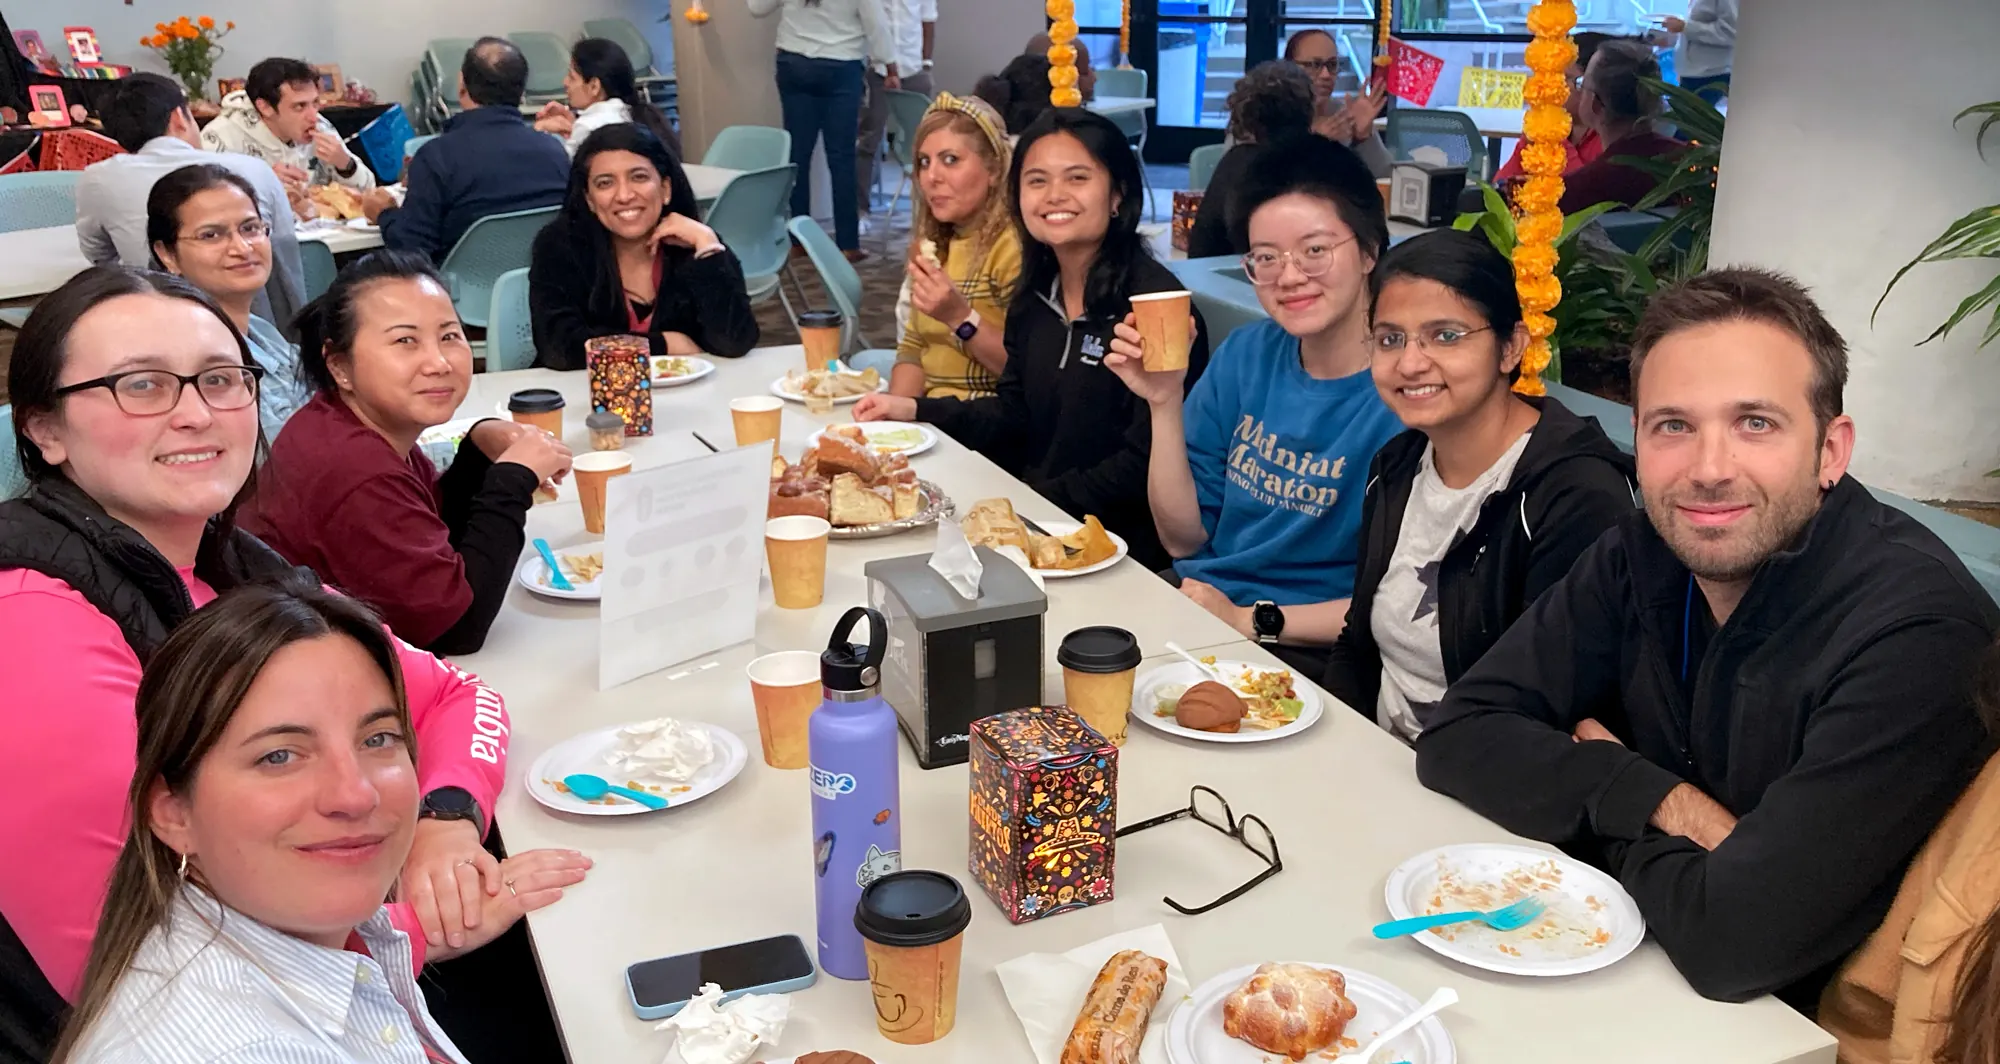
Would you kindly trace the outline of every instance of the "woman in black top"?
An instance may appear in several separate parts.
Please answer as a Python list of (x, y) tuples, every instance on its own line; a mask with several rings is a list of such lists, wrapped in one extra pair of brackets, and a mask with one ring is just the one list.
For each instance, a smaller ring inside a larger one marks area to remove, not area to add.
[(1273, 60), (1258, 65), (1238, 81), (1226, 101), (1230, 113), (1229, 132), (1235, 142), (1216, 166), (1189, 234), (1187, 255), (1190, 259), (1243, 254), (1250, 249), (1232, 242), (1230, 220), (1236, 201), (1234, 190), (1242, 183), (1256, 145), (1310, 133), (1316, 110), (1312, 80), (1297, 64), (1284, 60)]
[[(1151, 257), (1138, 230), (1144, 198), (1139, 161), (1113, 122), (1088, 110), (1064, 108), (1047, 111), (1020, 138), (1008, 183), (1010, 207), (1023, 234), (1023, 269), (1003, 329), (1008, 359), (995, 396), (971, 400), (868, 395), (855, 406), (855, 420), (928, 421), (978, 451), (1076, 518), (1092, 515), (1128, 541), (1132, 558), (1157, 570), (1172, 562), (1159, 542), (1146, 496), (1151, 413), (1103, 363), (1115, 326), (1131, 311), (1131, 295), (1181, 290), (1180, 280)], [(1199, 313), (1186, 383), (1190, 389), (1208, 362), (1209, 344)]]
[(1634, 510), (1631, 458), (1618, 450), (1593, 420), (1577, 416), (1552, 398), (1530, 398), (1511, 391), (1529, 338), (1509, 262), (1481, 236), (1444, 229), (1411, 239), (1384, 253), (1371, 275), (1374, 382), (1384, 401), (1409, 428), (1376, 453), (1366, 480), (1354, 592), (1344, 628), (1332, 648), (1322, 686), (1406, 741), (1413, 741), (1444, 694), (1540, 595), (1564, 577), (1591, 542)]
[(647, 335), (654, 356), (704, 354), (740, 358), (757, 344), (759, 332), (738, 259), (699, 218), (694, 195), (682, 168), (659, 139), (641, 125), (617, 124), (595, 131), (577, 151), (564, 207), (535, 240), (530, 273), (530, 301), (538, 367), (579, 370), (586, 367), (585, 341), (609, 335)]

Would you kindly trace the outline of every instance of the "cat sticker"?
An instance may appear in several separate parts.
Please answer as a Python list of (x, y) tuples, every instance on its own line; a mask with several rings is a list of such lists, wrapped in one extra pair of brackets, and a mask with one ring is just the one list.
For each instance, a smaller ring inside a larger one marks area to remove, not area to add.
[(815, 859), (817, 876), (824, 879), (835, 847), (836, 835), (829, 830), (817, 839), (815, 847)]
[(900, 850), (884, 852), (874, 845), (870, 845), (863, 862), (858, 869), (856, 879), (859, 886), (865, 888), (878, 879), (901, 870)]

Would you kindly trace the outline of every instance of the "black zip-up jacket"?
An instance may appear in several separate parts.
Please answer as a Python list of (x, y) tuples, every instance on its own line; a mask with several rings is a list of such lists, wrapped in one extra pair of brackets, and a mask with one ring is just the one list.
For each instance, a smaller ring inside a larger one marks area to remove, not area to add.
[[(625, 292), (611, 280), (616, 271), (567, 216), (559, 215), (536, 236), (530, 267), (530, 308), (537, 355), (534, 365), (559, 370), (587, 369), (586, 342), (595, 338), (632, 332)], [(667, 246), (661, 253), (661, 279), (654, 296), (648, 337), (654, 358), (667, 354), (662, 334), (669, 331), (685, 333), (709, 356), (741, 358), (756, 346), (760, 333), (739, 260), (728, 250), (697, 259), (693, 249)]]
[[(1618, 450), (1593, 419), (1579, 417), (1553, 398), (1528, 399), (1542, 414), (1507, 484), (1487, 498), (1473, 524), (1451, 544), (1440, 565), (1438, 592), (1439, 639), (1447, 684), (1455, 683), (1533, 602), (1568, 573), (1578, 557), (1603, 533), (1634, 511), (1631, 457)], [(1392, 559), (1428, 438), (1416, 429), (1392, 438), (1372, 460), (1364, 498), (1355, 587), (1346, 624), (1332, 648), (1321, 685), (1364, 716), (1375, 717), (1381, 676), (1381, 655), (1372, 628), (1373, 599)]]
[[(1113, 335), (1115, 320), (1068, 319), (1058, 299), (1044, 294), (1019, 301), (1007, 316), (1004, 337), (1008, 360), (994, 396), (970, 400), (951, 398), (918, 399), (916, 419), (933, 424), (991, 460), (1079, 521), (1088, 513), (1128, 542), (1132, 558), (1157, 572), (1173, 561), (1160, 543), (1149, 505), (1147, 476), (1151, 426), (1149, 409), (1102, 361)], [(1184, 287), (1170, 270), (1149, 258), (1134, 265), (1130, 295), (1174, 291)], [(1196, 310), (1197, 329), (1185, 385), (1191, 389), (1208, 362), (1209, 345), (1205, 324)], [(1129, 309), (1129, 303), (1118, 310), (1119, 321)]]
[[(1677, 968), (1703, 997), (1737, 1002), (1773, 992), (1810, 1016), (1828, 974), (1881, 923), (1911, 857), (1983, 763), (1991, 745), (1972, 708), (1971, 683), (2000, 615), (1951, 550), (1924, 527), (1844, 476), (1797, 540), (1762, 563), (1735, 611), (1702, 643), (1704, 600), (1685, 567), (1641, 512), (1608, 533), (1452, 689), (1416, 745), (1418, 778), (1512, 831), (1571, 849), (1617, 876)], [(1739, 818), (1733, 833), (1712, 852), (1648, 825), (1662, 799), (1682, 781), (1697, 787)], [(1598, 720), (1623, 742), (1572, 742), (1571, 731), (1586, 717)]]

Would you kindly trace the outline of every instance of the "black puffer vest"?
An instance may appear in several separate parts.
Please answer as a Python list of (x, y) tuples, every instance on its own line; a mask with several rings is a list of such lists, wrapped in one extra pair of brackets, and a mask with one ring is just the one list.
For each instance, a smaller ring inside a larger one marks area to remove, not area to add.
[[(116, 623), (142, 664), (146, 663), (175, 627), (193, 611), (192, 601), (174, 566), (133, 529), (108, 516), (96, 502), (65, 479), (55, 477), (36, 484), (26, 497), (0, 503), (0, 569), (29, 569), (63, 581)], [(38, 1064), (49, 1059), (66, 1005), (8, 923), (7, 914), (0, 912), (0, 1064)], [(230, 533), (205, 535), (198, 551), (195, 574), (219, 592), (244, 584), (281, 582), (288, 577), (310, 578), (310, 571), (294, 568), (252, 535), (231, 529)], [(0, 698), (0, 712), (61, 712), (62, 706), (11, 706)], [(31, 860), (4, 874), (33, 875)]]

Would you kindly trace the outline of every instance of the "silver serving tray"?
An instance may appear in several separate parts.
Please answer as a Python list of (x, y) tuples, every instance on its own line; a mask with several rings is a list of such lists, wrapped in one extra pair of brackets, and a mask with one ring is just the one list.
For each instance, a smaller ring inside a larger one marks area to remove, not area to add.
[(933, 525), (942, 517), (955, 515), (955, 504), (937, 485), (926, 480), (919, 479), (918, 488), (922, 505), (918, 512), (910, 517), (876, 524), (859, 526), (833, 526), (829, 538), (836, 540), (855, 540), (885, 537)]

